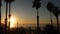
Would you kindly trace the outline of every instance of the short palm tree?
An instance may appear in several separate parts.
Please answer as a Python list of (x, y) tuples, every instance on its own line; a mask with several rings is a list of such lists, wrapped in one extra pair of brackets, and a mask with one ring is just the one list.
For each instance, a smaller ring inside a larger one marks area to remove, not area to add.
[(1, 1), (3, 0), (0, 0), (0, 27), (1, 25)]
[(51, 25), (53, 25), (52, 21), (52, 17), (51, 13), (53, 10), (54, 6), (50, 1), (47, 5), (47, 9), (48, 9), (50, 13)]
[(36, 8), (37, 12), (37, 34), (39, 34), (39, 13), (38, 9), (39, 9), (41, 4), (40, 0), (34, 0), (33, 3), (33, 8)]

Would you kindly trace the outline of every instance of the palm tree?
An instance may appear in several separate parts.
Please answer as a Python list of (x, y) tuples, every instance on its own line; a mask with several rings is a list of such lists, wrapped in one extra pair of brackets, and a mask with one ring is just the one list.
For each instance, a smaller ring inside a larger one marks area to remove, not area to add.
[(9, 31), (10, 29), (10, 24), (11, 12), (11, 3), (15, 0), (8, 0), (9, 6)]
[(52, 21), (52, 17), (51, 13), (53, 10), (54, 6), (50, 1), (47, 5), (47, 9), (48, 9), (50, 13), (51, 25), (53, 25)]
[[(51, 12), (56, 16), (56, 19), (57, 19), (57, 30), (59, 31), (59, 21), (58, 21), (58, 17), (60, 13), (60, 10), (58, 9), (58, 7), (55, 7), (51, 2), (49, 6), (47, 6), (48, 10)], [(50, 6), (50, 7), (49, 7)]]
[(0, 0), (0, 27), (1, 25), (1, 1), (3, 0)]
[(8, 2), (7, 1), (9, 0), (4, 0), (6, 3), (6, 12), (5, 23), (5, 30), (6, 32), (4, 33), (7, 33), (7, 18), (8, 6)]
[(1, 25), (1, 10), (2, 2), (1, 4), (2, 0), (0, 0), (0, 34), (3, 34), (3, 27)]
[(10, 32), (10, 24), (11, 12), (11, 3), (15, 0), (7, 0), (7, 3), (9, 3), (9, 26), (8, 30), (9, 28), (9, 34)]
[(53, 13), (56, 17), (57, 21), (57, 29), (59, 32), (59, 24), (58, 17), (60, 13), (60, 9), (59, 11), (58, 7), (55, 7), (53, 11)]
[(33, 8), (36, 8), (37, 12), (37, 34), (39, 34), (39, 13), (38, 9), (39, 9), (41, 4), (40, 0), (34, 0), (33, 3)]

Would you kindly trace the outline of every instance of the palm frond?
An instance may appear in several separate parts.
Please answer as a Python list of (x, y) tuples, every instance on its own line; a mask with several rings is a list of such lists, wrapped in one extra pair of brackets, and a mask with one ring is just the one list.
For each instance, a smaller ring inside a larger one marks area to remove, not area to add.
[(10, 3), (14, 1), (15, 0), (5, 0), (5, 2), (9, 2)]
[(54, 7), (54, 6), (50, 1), (47, 5), (47, 8), (50, 12)]

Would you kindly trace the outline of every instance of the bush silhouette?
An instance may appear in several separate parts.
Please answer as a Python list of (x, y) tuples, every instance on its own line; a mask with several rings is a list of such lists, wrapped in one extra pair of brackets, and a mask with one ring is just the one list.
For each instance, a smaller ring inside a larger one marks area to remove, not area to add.
[(53, 26), (49, 24), (45, 26), (43, 31), (47, 34), (57, 34), (57, 31), (54, 26)]

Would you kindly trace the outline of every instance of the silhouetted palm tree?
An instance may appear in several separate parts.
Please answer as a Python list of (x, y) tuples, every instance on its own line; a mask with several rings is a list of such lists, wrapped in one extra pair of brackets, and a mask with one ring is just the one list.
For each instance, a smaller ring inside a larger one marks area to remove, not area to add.
[(8, 6), (8, 2), (7, 1), (9, 0), (4, 0), (6, 3), (6, 12), (5, 23), (5, 30), (6, 32), (4, 33), (7, 33), (7, 18)]
[(51, 13), (53, 10), (54, 6), (50, 1), (47, 5), (47, 9), (48, 9), (50, 13), (51, 25), (53, 25), (52, 21), (52, 17)]
[(0, 27), (1, 25), (1, 1), (3, 0), (0, 0)]
[(2, 6), (1, 1), (3, 0), (0, 0), (0, 34), (3, 34), (3, 27), (1, 25), (1, 4)]
[(39, 34), (39, 13), (38, 9), (39, 9), (41, 4), (40, 0), (34, 0), (33, 3), (33, 8), (36, 8), (37, 12), (37, 34)]
[(15, 0), (6, 0), (9, 4), (9, 29), (8, 27), (9, 31), (10, 33), (10, 24), (11, 12), (11, 3)]
[(49, 6), (51, 7), (49, 7), (47, 6), (49, 11), (50, 11), (56, 16), (57, 22), (57, 29), (59, 32), (59, 26), (58, 17), (60, 13), (60, 9), (59, 11), (57, 6), (56, 8), (51, 2)]
[(8, 0), (9, 6), (9, 30), (10, 28), (10, 24), (11, 12), (11, 3), (15, 0)]
[(59, 24), (58, 17), (60, 13), (60, 9), (59, 11), (58, 7), (55, 7), (53, 11), (53, 13), (56, 17), (57, 21), (57, 29), (59, 32)]

